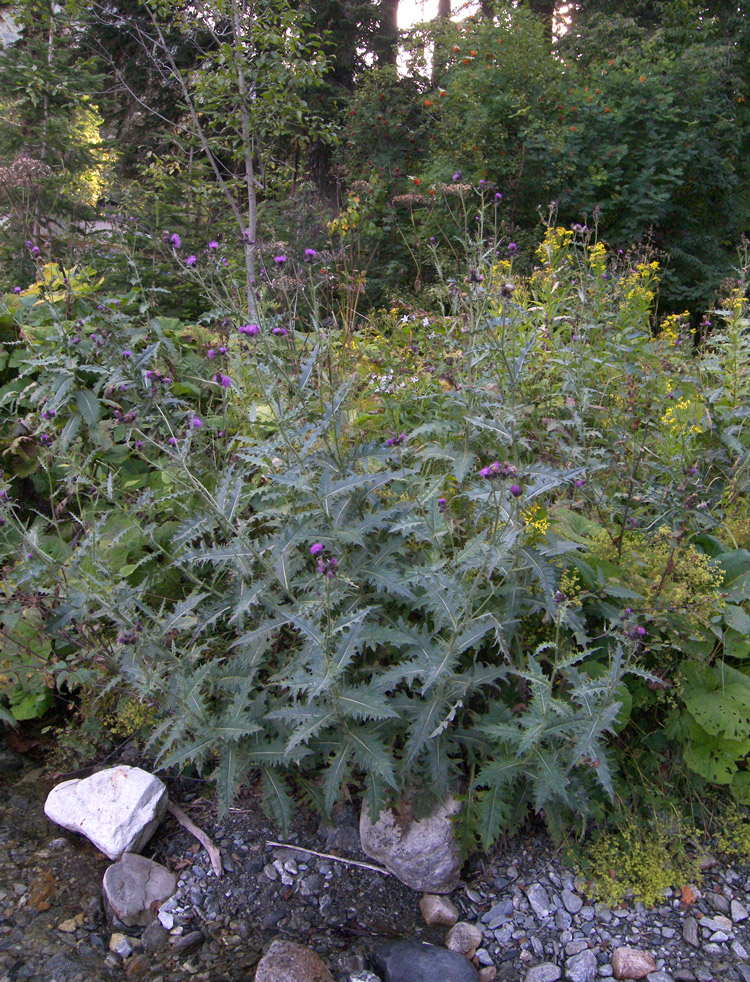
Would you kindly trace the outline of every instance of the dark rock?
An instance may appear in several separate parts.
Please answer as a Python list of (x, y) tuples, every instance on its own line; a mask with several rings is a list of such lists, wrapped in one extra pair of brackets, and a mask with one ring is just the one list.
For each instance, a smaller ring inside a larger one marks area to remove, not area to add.
[(45, 978), (46, 982), (67, 982), (74, 975), (80, 973), (80, 967), (74, 962), (61, 953), (57, 953), (45, 964)]
[(193, 931), (176, 939), (172, 949), (175, 953), (181, 956), (193, 950), (203, 944), (205, 939), (202, 931)]
[(151, 924), (147, 926), (142, 935), (141, 940), (144, 950), (151, 952), (155, 952), (165, 949), (169, 939), (169, 934), (159, 921), (155, 920)]
[(463, 955), (438, 947), (411, 941), (401, 941), (382, 945), (374, 953), (373, 958), (376, 968), (382, 973), (384, 982), (478, 982), (479, 977), (475, 968)]

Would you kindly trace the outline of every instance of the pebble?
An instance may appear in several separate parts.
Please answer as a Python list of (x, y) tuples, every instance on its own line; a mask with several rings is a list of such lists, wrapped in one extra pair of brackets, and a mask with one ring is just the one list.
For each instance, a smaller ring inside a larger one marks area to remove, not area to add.
[(693, 917), (686, 917), (683, 924), (683, 938), (685, 942), (693, 947), (698, 948), (700, 945), (698, 923)]
[(745, 906), (741, 902), (734, 898), (731, 902), (729, 912), (731, 919), (734, 923), (740, 923), (748, 919), (748, 912)]
[(565, 888), (562, 893), (562, 902), (567, 912), (572, 915), (578, 913), (583, 906), (583, 899), (575, 893)]
[(588, 949), (567, 959), (565, 966), (566, 978), (572, 982), (593, 982), (596, 976), (598, 967), (596, 956), (592, 950)]
[(546, 890), (541, 884), (537, 883), (529, 887), (526, 892), (527, 897), (532, 908), (536, 916), (541, 920), (547, 918), (550, 913), (550, 901)]
[(446, 936), (445, 942), (445, 946), (448, 950), (461, 953), (470, 958), (473, 957), (476, 950), (482, 943), (482, 931), (475, 925), (465, 922), (458, 922), (451, 928)]
[(557, 982), (561, 977), (561, 970), (555, 963), (547, 962), (536, 966), (530, 969), (526, 977), (525, 982)]

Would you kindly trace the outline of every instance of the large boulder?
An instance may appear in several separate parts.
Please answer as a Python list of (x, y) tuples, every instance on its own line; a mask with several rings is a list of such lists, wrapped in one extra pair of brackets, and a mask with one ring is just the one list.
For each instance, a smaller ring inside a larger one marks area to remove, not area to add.
[(123, 765), (100, 771), (86, 779), (66, 781), (54, 787), (45, 801), (44, 812), (50, 820), (71, 831), (83, 834), (99, 849), (112, 860), (118, 860), (125, 852), (134, 853), (140, 852), (151, 837), (165, 814), (168, 802), (167, 788), (159, 779), (139, 768)]
[(463, 955), (443, 948), (413, 941), (399, 941), (381, 945), (373, 954), (373, 961), (386, 982), (478, 982), (479, 977), (476, 969)]
[(160, 906), (176, 892), (178, 876), (165, 867), (142, 856), (126, 852), (121, 860), (106, 869), (103, 880), (103, 893), (107, 910), (126, 926), (146, 926), (155, 921)]
[(297, 943), (281, 940), (277, 940), (272, 942), (267, 952), (256, 966), (255, 982), (334, 982), (333, 977), (320, 957), (313, 951)]
[(370, 857), (380, 863), (406, 885), (414, 890), (437, 894), (450, 893), (458, 884), (462, 862), (458, 846), (453, 835), (452, 819), (460, 810), (461, 804), (452, 798), (421, 820), (397, 817), (391, 809), (382, 811), (374, 824), (364, 804), (360, 819), (360, 837), (362, 850)]

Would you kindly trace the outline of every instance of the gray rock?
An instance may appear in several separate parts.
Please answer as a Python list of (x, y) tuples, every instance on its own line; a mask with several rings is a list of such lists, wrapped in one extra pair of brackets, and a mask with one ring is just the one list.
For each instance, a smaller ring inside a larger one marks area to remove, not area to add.
[(360, 834), (362, 849), (369, 857), (381, 863), (407, 886), (415, 890), (438, 894), (449, 893), (458, 885), (462, 860), (453, 834), (452, 819), (462, 808), (456, 799), (450, 799), (423, 820), (398, 819), (390, 809), (381, 812), (376, 823), (371, 822), (365, 804), (360, 819)]
[(707, 894), (707, 899), (709, 903), (715, 910), (724, 915), (730, 915), (730, 900), (722, 894), (718, 894), (712, 892)]
[(57, 785), (48, 796), (43, 810), (50, 820), (71, 831), (83, 834), (110, 859), (117, 860), (126, 852), (138, 852), (144, 847), (163, 818), (168, 802), (167, 789), (159, 779), (138, 768), (122, 766), (101, 771), (83, 780), (70, 780)]
[(690, 946), (697, 948), (700, 946), (698, 924), (695, 918), (691, 917), (686, 917), (683, 924), (683, 938)]
[(526, 977), (526, 982), (557, 982), (561, 977), (561, 971), (558, 966), (550, 962), (546, 962), (538, 965), (530, 969)]
[(647, 978), (649, 982), (674, 982), (673, 977), (667, 973), (660, 971), (650, 973)]
[(442, 948), (411, 941), (401, 941), (385, 944), (376, 949), (373, 958), (376, 967), (383, 977), (384, 982), (478, 982), (479, 977), (477, 971), (463, 955)]
[(126, 852), (120, 861), (109, 867), (104, 874), (103, 889), (105, 908), (126, 926), (145, 926), (154, 921), (162, 904), (174, 894), (177, 887), (178, 876), (165, 867), (142, 856)]
[(738, 965), (737, 969), (741, 976), (744, 982), (750, 982), (750, 967), (745, 965)]
[(45, 978), (50, 982), (66, 982), (74, 975), (80, 973), (80, 966), (66, 957), (65, 955), (58, 953), (48, 960), (45, 966)]
[(526, 890), (527, 897), (536, 916), (540, 919), (544, 919), (550, 915), (550, 901), (546, 890), (541, 884), (537, 883), (532, 885)]
[(169, 934), (157, 918), (146, 927), (141, 937), (141, 940), (144, 950), (150, 952), (156, 952), (164, 949), (167, 945), (169, 938)]
[(572, 916), (565, 910), (560, 909), (555, 913), (555, 924), (559, 932), (564, 932), (569, 930), (572, 924)]
[(748, 919), (748, 912), (746, 908), (742, 903), (735, 899), (731, 901), (729, 914), (733, 922), (739, 923)]
[(321, 959), (316, 953), (301, 945), (289, 941), (275, 940), (258, 964), (255, 976), (255, 982), (334, 982), (333, 977)]
[(514, 911), (513, 901), (509, 899), (502, 901), (491, 908), (482, 918), (482, 922), (485, 923), (490, 930), (494, 930), (506, 922), (513, 917)]
[(744, 961), (750, 961), (750, 955), (744, 945), (738, 940), (733, 942), (731, 949), (736, 956), (738, 958)]
[(583, 906), (583, 902), (582, 898), (572, 891), (565, 889), (562, 893), (562, 901), (565, 908), (570, 914), (575, 914), (579, 912)]
[(728, 932), (733, 932), (733, 926), (732, 921), (722, 915), (718, 915), (713, 918), (706, 917), (702, 918), (699, 924), (702, 930), (706, 933), (712, 933), (717, 931)]
[(593, 982), (596, 976), (598, 967), (596, 957), (593, 951), (588, 949), (566, 960), (565, 967), (565, 972), (566, 978), (572, 982)]
[(381, 982), (381, 980), (373, 973), (366, 970), (362, 970), (350, 975), (348, 982)]

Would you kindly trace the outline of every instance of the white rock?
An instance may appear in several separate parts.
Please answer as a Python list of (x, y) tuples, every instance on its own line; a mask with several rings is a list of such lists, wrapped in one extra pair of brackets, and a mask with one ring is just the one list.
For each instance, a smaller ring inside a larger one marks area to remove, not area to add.
[(458, 847), (453, 834), (452, 817), (460, 811), (462, 805), (453, 798), (421, 820), (396, 818), (392, 810), (384, 810), (373, 825), (364, 804), (360, 820), (360, 837), (362, 849), (369, 857), (381, 863), (402, 882), (414, 890), (438, 894), (449, 893), (457, 886), (462, 863)]
[(54, 788), (45, 802), (44, 811), (50, 820), (69, 830), (83, 834), (110, 859), (117, 860), (126, 852), (139, 852), (146, 844), (163, 818), (168, 802), (167, 789), (159, 779), (138, 768), (123, 765), (98, 772), (87, 779), (66, 781)]

